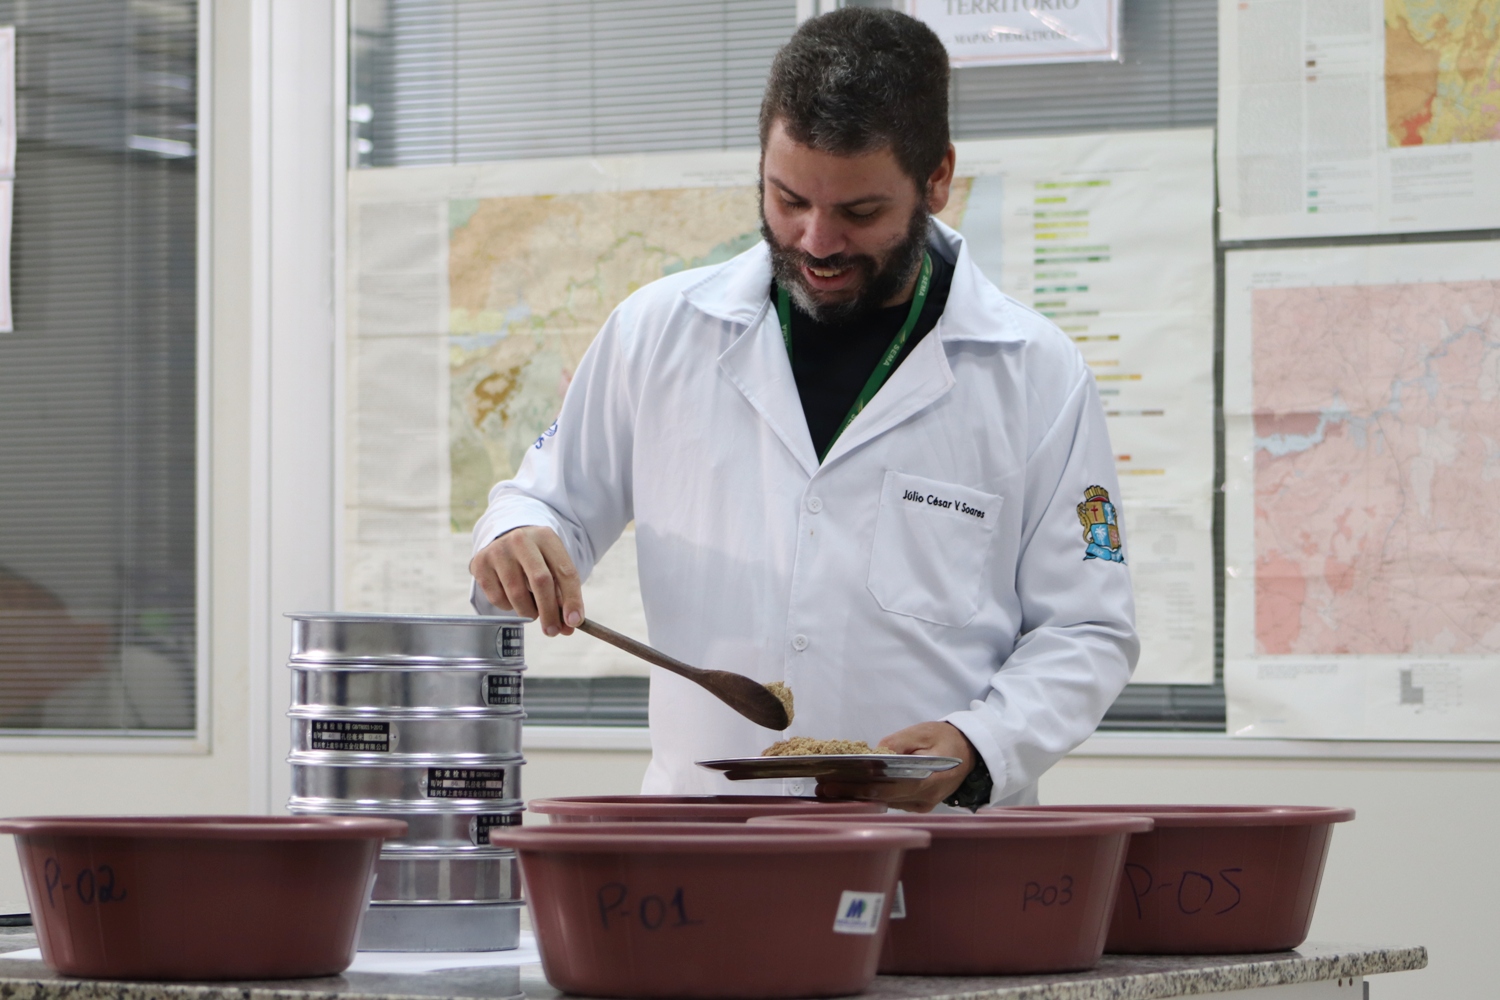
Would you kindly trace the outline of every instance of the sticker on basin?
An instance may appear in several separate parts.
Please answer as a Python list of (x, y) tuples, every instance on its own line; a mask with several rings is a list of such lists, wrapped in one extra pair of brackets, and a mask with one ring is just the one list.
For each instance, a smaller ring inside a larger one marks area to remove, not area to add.
[(877, 932), (885, 896), (881, 893), (858, 892), (845, 890), (842, 894), (833, 927), (835, 933), (872, 935)]
[(904, 896), (904, 888), (902, 882), (898, 880), (892, 903), (890, 919), (894, 920), (907, 918)]
[(310, 750), (369, 752), (386, 752), (392, 749), (393, 742), (389, 722), (367, 722), (344, 720), (312, 720)]

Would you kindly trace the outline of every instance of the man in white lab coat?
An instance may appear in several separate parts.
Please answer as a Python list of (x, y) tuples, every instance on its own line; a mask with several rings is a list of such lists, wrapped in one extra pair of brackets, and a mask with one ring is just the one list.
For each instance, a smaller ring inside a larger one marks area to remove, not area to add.
[[(1073, 344), (1051, 322), (1002, 294), (977, 268), (961, 236), (929, 217), (947, 204), (956, 159), (947, 131), (948, 61), (939, 39), (920, 22), (890, 11), (850, 8), (807, 21), (775, 58), (761, 112), (763, 243), (722, 265), (674, 274), (637, 291), (614, 311), (578, 368), (555, 426), (538, 439), (514, 479), (497, 485), (475, 530), (476, 603), (539, 618), (546, 634), (568, 633), (584, 617), (579, 583), (633, 518), (649, 641), (684, 661), (790, 685), (797, 713), (790, 734), (882, 742), (898, 752), (954, 755), (963, 766), (916, 782), (856, 789), (819, 785), (820, 793), (879, 794), (901, 809), (1033, 802), (1039, 775), (1089, 735), (1130, 676), (1138, 651), (1112, 453), (1094, 380)], [(694, 760), (755, 755), (776, 739), (689, 682), (658, 669), (651, 678), (652, 759), (643, 788), (657, 793), (731, 790)], [(791, 780), (780, 791), (813, 791)]]

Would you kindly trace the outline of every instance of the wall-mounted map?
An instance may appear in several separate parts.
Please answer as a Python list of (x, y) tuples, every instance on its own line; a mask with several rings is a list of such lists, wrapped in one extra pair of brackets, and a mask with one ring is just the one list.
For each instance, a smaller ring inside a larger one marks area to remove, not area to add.
[(1219, 0), (1219, 181), (1222, 200), (1221, 237), (1230, 240), (1482, 229), (1500, 226), (1500, 74), (1500, 0)]
[(1406, 146), (1500, 141), (1500, 0), (1385, 0), (1385, 77), (1386, 121), (1389, 146)]
[[(1452, 739), (1500, 736), (1500, 713), (1478, 693), (1500, 673), (1500, 579), (1487, 512), (1500, 487), (1500, 245), (1488, 242), (1231, 253), (1226, 308), (1226, 449), (1231, 473), (1226, 540), (1229, 580), (1226, 642), (1232, 725), (1262, 735), (1386, 737), (1427, 734), (1436, 726)], [(1342, 694), (1297, 699), (1293, 688), (1332, 684)]]
[(515, 473), (526, 450), (554, 419), (577, 364), (614, 307), (640, 286), (676, 271), (725, 261), (760, 241), (755, 187), (732, 186), (450, 200), (449, 274), (452, 507), (453, 530), (468, 533), (484, 510), (491, 486)]
[[(345, 604), (356, 609), (461, 613), (467, 609), (469, 534), (494, 484), (514, 474), (528, 448), (550, 428), (581, 357), (614, 307), (638, 287), (676, 271), (725, 261), (759, 241), (755, 150), (484, 164), (465, 167), (359, 171), (351, 175), (348, 503), (345, 537)], [(1056, 320), (1077, 343), (1099, 379), (1122, 478), (1122, 500), (1145, 646), (1138, 681), (1212, 682), (1212, 134), (1195, 130), (962, 143), (951, 200), (939, 217), (965, 234), (979, 266), (1008, 292)], [(640, 635), (644, 633), (630, 530), (597, 565), (584, 590), (590, 613)], [(640, 667), (595, 641), (537, 642), (531, 666), (555, 673), (633, 672)]]

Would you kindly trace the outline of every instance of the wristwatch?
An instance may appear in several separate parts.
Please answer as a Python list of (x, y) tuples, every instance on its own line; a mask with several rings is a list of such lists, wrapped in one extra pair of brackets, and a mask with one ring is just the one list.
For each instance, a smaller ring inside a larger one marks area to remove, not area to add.
[(976, 753), (976, 763), (955, 792), (944, 800), (945, 804), (971, 810), (975, 810), (990, 803), (993, 790), (993, 780), (984, 758)]

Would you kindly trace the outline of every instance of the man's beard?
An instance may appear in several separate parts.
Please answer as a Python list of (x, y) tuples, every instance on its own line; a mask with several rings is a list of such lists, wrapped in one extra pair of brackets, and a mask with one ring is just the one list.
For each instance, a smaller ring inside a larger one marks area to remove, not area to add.
[[(916, 270), (927, 247), (930, 215), (926, 205), (919, 202), (912, 215), (905, 238), (886, 254), (883, 265), (872, 256), (839, 254), (824, 258), (813, 257), (798, 249), (780, 244), (765, 221), (763, 210), (761, 232), (769, 248), (774, 278), (801, 310), (822, 324), (839, 325), (865, 318), (901, 292)], [(859, 271), (858, 292), (852, 299), (833, 302), (822, 302), (805, 282), (802, 272), (803, 265), (817, 268), (836, 269), (851, 267)]]

